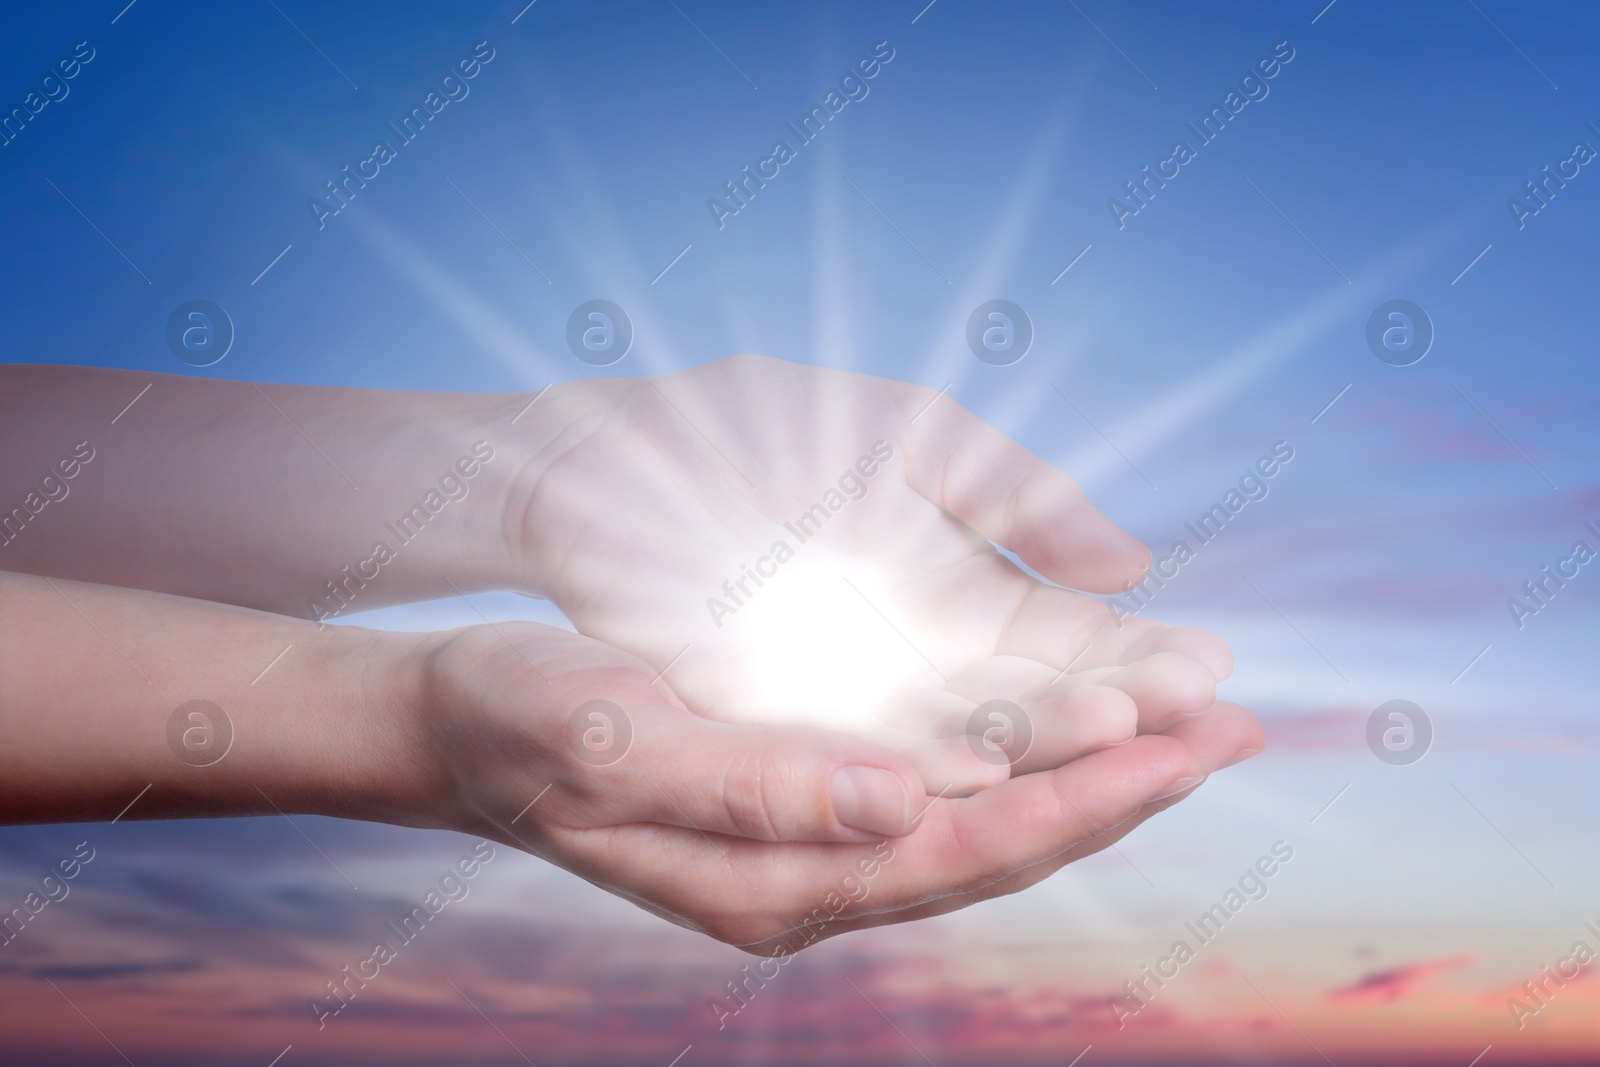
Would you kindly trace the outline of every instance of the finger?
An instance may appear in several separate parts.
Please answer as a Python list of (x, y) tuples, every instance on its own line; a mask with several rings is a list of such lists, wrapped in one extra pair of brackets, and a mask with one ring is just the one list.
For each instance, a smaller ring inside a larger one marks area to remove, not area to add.
[(1182, 741), (1192, 749), (1207, 774), (1236, 764), (1261, 752), (1265, 746), (1264, 732), (1260, 720), (1245, 708), (1230, 702), (1218, 701), (1205, 715), (1180, 721), (1166, 731), (1166, 736)]
[(921, 777), (930, 797), (965, 797), (1007, 781), (1012, 772), (1009, 761), (1004, 752), (991, 753), (972, 743), (968, 735), (964, 733), (960, 736), (917, 741), (900, 751)]
[[(1049, 859), (970, 892), (956, 893), (896, 910), (844, 915), (837, 921), (820, 928), (818, 940), (861, 929), (943, 915), (994, 898), (1019, 892), (1052, 876), (1062, 868), (1114, 845), (1149, 819), (1183, 800), (1189, 791), (1144, 804), (1135, 814), (1117, 823), (1099, 827), (1095, 833)], [(1261, 725), (1254, 715), (1235, 704), (1220, 701), (1206, 716), (1181, 722), (1168, 731), (1167, 737), (1181, 740), (1194, 751), (1201, 770), (1207, 774), (1239, 762), (1261, 751), (1263, 743)], [(895, 847), (903, 851), (904, 843), (896, 842)], [(782, 938), (773, 938), (773, 944), (781, 943)]]
[(583, 784), (590, 786), (597, 807), (593, 817), (602, 823), (651, 822), (759, 841), (867, 841), (907, 834), (927, 789), (909, 759), (871, 741), (813, 727), (736, 724), (710, 720), (661, 703), (642, 710), (636, 697), (634, 711), (623, 711), (633, 737), (623, 756), (598, 767), (583, 757), (581, 736), (569, 736), (575, 759), (572, 765)]
[(1056, 771), (1022, 777), (963, 801), (933, 800), (911, 836), (875, 844), (792, 843), (780, 846), (659, 825), (637, 824), (560, 833), (552, 851), (553, 860), (578, 870), (598, 865), (606, 871), (604, 886), (660, 914), (726, 942), (765, 954), (793, 951), (822, 937), (860, 926), (897, 921), (946, 899), (952, 909), (985, 893), (1001, 893), (1008, 879), (1045, 864), (1055, 866), (1116, 840), (1118, 823), (1158, 810), (1165, 802), (1148, 800), (1196, 780), (1201, 769), (1185, 744), (1162, 736), (1139, 737), (1123, 748), (1087, 757)]
[(1045, 690), (1060, 673), (1039, 661), (1013, 655), (996, 655), (966, 666), (951, 676), (948, 683), (950, 691), (979, 704), (991, 700), (1023, 701), (1036, 692)]
[[(1049, 878), (1065, 866), (1111, 847), (1144, 822), (1168, 806), (1167, 800), (1145, 806), (1135, 815), (1115, 826), (1093, 835), (1052, 858), (972, 892), (949, 895), (893, 911), (848, 913), (833, 922), (819, 926), (813, 942), (857, 930), (908, 922), (945, 915), (988, 900), (1020, 892)], [(786, 950), (793, 951), (793, 932), (786, 933), (753, 946), (740, 946), (763, 955), (778, 954)]]
[[(950, 689), (977, 702), (995, 699), (1014, 701), (1029, 709), (1046, 707), (1053, 700), (1070, 700), (1072, 692), (1086, 686), (1120, 689), (1137, 705), (1140, 730), (1157, 733), (1181, 717), (1203, 713), (1215, 700), (1216, 678), (1207, 666), (1180, 653), (1160, 652), (1120, 667), (1091, 668), (1065, 673), (1019, 657), (997, 656), (969, 666), (951, 678)], [(1103, 698), (1065, 705), (1059, 715), (1070, 709), (1100, 709), (1105, 707)], [(1112, 723), (1099, 724), (1109, 729)]]
[(1160, 652), (1178, 652), (1204, 663), (1219, 681), (1231, 676), (1233, 668), (1232, 652), (1223, 640), (1205, 631), (1189, 627), (1173, 627), (1117, 610), (1079, 594), (1033, 582), (1000, 636), (996, 652), (1032, 659), (1061, 668), (1076, 670), (1124, 664)]
[(950, 679), (950, 688), (976, 704), (967, 721), (967, 733), (981, 749), (1009, 759), (1013, 776), (1052, 768), (1089, 753), (1131, 741), (1140, 723), (1139, 709), (1133, 697), (1115, 686), (1114, 678), (1122, 669), (1112, 667), (1089, 673), (1096, 678), (1067, 675), (1036, 662), (1015, 657), (998, 656), (970, 666)]
[(1063, 585), (1106, 593), (1116, 592), (1141, 577), (1150, 563), (1150, 551), (1095, 509), (1071, 479), (948, 398), (931, 396), (923, 401), (920, 392), (907, 400), (921, 410), (905, 427), (907, 481), (914, 490), (993, 541), (1009, 549), (1041, 573)]
[(879, 711), (883, 721), (911, 735), (949, 740), (909, 748), (873, 734), (873, 739), (908, 756), (933, 795), (960, 797), (999, 783), (1012, 776), (1052, 768), (1094, 751), (1126, 743), (1135, 735), (1139, 722), (1138, 708), (1130, 695), (1109, 686), (1069, 683), (1052, 690), (1038, 681), (1055, 673), (1036, 663), (1019, 668), (1001, 665), (993, 685), (980, 679), (981, 671), (963, 672), (951, 685), (966, 688), (969, 696), (942, 690), (922, 690), (900, 695)]
[[(1219, 701), (1204, 717), (1183, 720), (1167, 731), (1165, 736), (1188, 745), (1195, 755), (1199, 766), (1205, 776), (1248, 759), (1263, 750), (1264, 741), (1261, 723), (1252, 713), (1237, 704)], [(954, 906), (959, 907), (993, 897), (1018, 891), (1046, 878), (1067, 864), (1114, 844), (1151, 817), (1181, 802), (1200, 784), (1196, 783), (1189, 788), (1145, 804), (1137, 813), (1117, 824), (1100, 828), (1096, 835), (1061, 854), (999, 883)]]
[[(1184, 799), (1187, 791), (1144, 804), (1133, 815), (1113, 824), (1102, 824), (1089, 836), (1052, 857), (1009, 876), (968, 892), (953, 893), (898, 909), (846, 914), (833, 922), (817, 928), (818, 940), (855, 930), (948, 914), (982, 901), (1022, 891), (1055, 874), (1061, 868), (1114, 845), (1149, 819)], [(1220, 702), (1203, 717), (1184, 720), (1167, 732), (1167, 738), (1181, 741), (1194, 751), (1200, 770), (1206, 774), (1236, 763), (1260, 751), (1263, 744), (1261, 725), (1254, 715), (1235, 704)], [(785, 943), (781, 935), (768, 942), (773, 948)], [(903, 856), (906, 842), (894, 842), (894, 846)], [(766, 951), (767, 946), (755, 946), (752, 951)]]
[(1049, 770), (1094, 752), (1126, 744), (1134, 738), (1139, 728), (1139, 710), (1133, 698), (1120, 689), (1101, 685), (1086, 685), (1073, 688), (1049, 700), (1023, 703), (1023, 710), (1028, 714), (1032, 730), (1032, 743), (1024, 753), (1013, 752), (1012, 775), (1020, 775)]
[(950, 681), (953, 690), (919, 690), (900, 694), (878, 711), (881, 720), (907, 733), (946, 740), (908, 748), (873, 734), (874, 739), (910, 758), (933, 795), (961, 797), (1021, 774), (1053, 768), (1078, 757), (1132, 740), (1138, 726), (1138, 709), (1130, 695), (1109, 686), (1071, 684), (1051, 691), (1048, 682), (1055, 673), (1040, 663), (1001, 656), (963, 671)]
[(873, 726), (865, 728), (862, 735), (904, 756), (921, 777), (930, 796), (965, 796), (1007, 780), (1011, 772), (1005, 754), (973, 743), (968, 730), (976, 706), (971, 700), (945, 690), (923, 688), (898, 692), (877, 709)]
[(1126, 692), (1138, 706), (1140, 729), (1144, 732), (1159, 732), (1181, 718), (1205, 713), (1215, 702), (1216, 679), (1209, 669), (1198, 661), (1178, 653), (1162, 652), (1147, 657), (1117, 670), (1102, 683)]
[(973, 892), (1061, 853), (1098, 832), (1136, 814), (1147, 803), (1173, 791), (1191, 787), (1203, 778), (1204, 768), (1186, 743), (1159, 735), (1141, 736), (1129, 744), (1090, 755), (1052, 771), (1020, 776), (967, 799), (933, 801), (914, 834), (892, 843), (898, 861), (886, 866), (876, 891), (880, 911), (903, 907), (952, 893)]
[(1182, 654), (1205, 664), (1218, 682), (1226, 679), (1233, 674), (1233, 659), (1230, 647), (1220, 637), (1195, 627), (1173, 626), (1142, 620), (1148, 626), (1141, 635), (1136, 631), (1129, 634), (1129, 639), (1123, 647), (1123, 655), (1127, 660), (1167, 652)]
[(888, 728), (924, 738), (956, 737), (964, 734), (977, 702), (957, 692), (923, 687), (896, 691), (875, 710), (874, 718)]

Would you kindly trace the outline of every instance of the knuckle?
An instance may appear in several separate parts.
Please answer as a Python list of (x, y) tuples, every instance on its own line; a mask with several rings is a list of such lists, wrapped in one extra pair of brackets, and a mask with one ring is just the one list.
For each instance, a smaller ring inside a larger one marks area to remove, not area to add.
[(784, 784), (787, 774), (764, 752), (741, 751), (734, 754), (725, 767), (721, 785), (723, 806), (733, 828), (739, 835), (757, 840), (778, 841), (792, 836), (795, 820), (784, 804)]

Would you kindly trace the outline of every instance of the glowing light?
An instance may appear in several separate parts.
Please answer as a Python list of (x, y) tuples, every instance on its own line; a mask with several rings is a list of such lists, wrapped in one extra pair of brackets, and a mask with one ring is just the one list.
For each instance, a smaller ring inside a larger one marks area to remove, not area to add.
[(894, 610), (894, 598), (880, 575), (836, 561), (801, 561), (787, 567), (764, 586), (739, 617), (739, 640), (746, 648), (746, 666), (764, 718), (842, 728), (865, 723), (889, 695), (903, 688), (939, 684), (939, 677), (914, 646), (914, 628)]

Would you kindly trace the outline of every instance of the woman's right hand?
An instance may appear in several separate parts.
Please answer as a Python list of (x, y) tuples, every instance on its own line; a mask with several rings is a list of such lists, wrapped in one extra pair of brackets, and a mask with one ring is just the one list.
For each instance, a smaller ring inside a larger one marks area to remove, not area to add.
[(427, 761), (416, 821), (488, 837), (540, 856), (673, 922), (763, 955), (781, 955), (845, 930), (919, 918), (1022, 889), (1073, 860), (1099, 850), (1218, 769), (1261, 747), (1259, 723), (1246, 712), (1227, 703), (1160, 733), (1004, 782), (969, 798), (926, 798), (923, 782), (905, 758), (865, 740), (817, 728), (723, 723), (692, 714), (639, 659), (581, 635), (532, 624), (499, 624), (456, 631), (423, 641), (418, 736)]

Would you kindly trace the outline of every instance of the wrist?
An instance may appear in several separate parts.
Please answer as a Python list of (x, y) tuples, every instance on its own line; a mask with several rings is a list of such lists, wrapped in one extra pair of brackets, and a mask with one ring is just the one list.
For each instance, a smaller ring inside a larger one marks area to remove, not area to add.
[(368, 515), (371, 554), (345, 569), (364, 581), (375, 581), (378, 574), (395, 572), (401, 575), (391, 593), (391, 578), (383, 579), (382, 601), (440, 598), (466, 592), (507, 589), (511, 571), (504, 518), (522, 460), (517, 413), (531, 397), (455, 394), (405, 394), (418, 399), (408, 405), (372, 449), (384, 457), (378, 476), (380, 507)]
[(302, 809), (330, 816), (429, 828), (458, 828), (451, 806), (453, 800), (427, 737), (429, 662), (443, 635), (382, 632), (350, 626), (324, 627), (304, 670), (313, 678), (331, 680), (339, 691), (328, 701), (307, 701), (300, 706), (285, 750), (301, 763), (307, 788)]
[(581, 379), (553, 385), (543, 392), (505, 398), (498, 406), (493, 442), (498, 450), (503, 442), (504, 460), (494, 472), (494, 491), (498, 499), (498, 524), (487, 534), (483, 549), (497, 562), (499, 580), (494, 587), (549, 598), (556, 577), (554, 563), (565, 555), (561, 532), (574, 526), (572, 516), (545, 513), (549, 492), (540, 493), (551, 470), (563, 456), (604, 427), (626, 395), (639, 385), (635, 379)]

